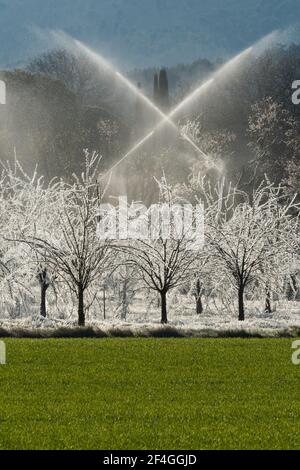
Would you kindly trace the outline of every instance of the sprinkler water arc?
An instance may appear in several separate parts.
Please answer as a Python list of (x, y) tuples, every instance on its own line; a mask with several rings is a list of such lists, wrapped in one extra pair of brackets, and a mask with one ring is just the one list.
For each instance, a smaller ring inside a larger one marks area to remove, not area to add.
[[(214, 76), (201, 85), (189, 95), (166, 116), (162, 120), (161, 122), (156, 125), (150, 133), (145, 136), (114, 165), (105, 174), (103, 178), (113, 171), (118, 165), (131, 155), (148, 141), (158, 129), (159, 129), (173, 117), (177, 114), (186, 106), (199, 96), (213, 83), (217, 77), (237, 62), (243, 57), (247, 55), (253, 50), (253, 45), (231, 59), (220, 69), (214, 74)], [(185, 133), (184, 137), (191, 145), (195, 145), (198, 151), (204, 156), (206, 160), (211, 161), (207, 155), (197, 146), (193, 142)], [(214, 163), (214, 165), (219, 172), (220, 170), (217, 164)], [(173, 121), (171, 121), (174, 125)]]
[[(52, 31), (52, 33), (59, 41), (63, 41), (68, 44), (74, 44), (83, 52), (92, 59), (94, 63), (98, 64), (107, 69), (112, 73), (123, 83), (159, 115), (163, 119), (154, 128), (137, 143), (117, 162), (110, 169), (102, 178), (113, 171), (117, 166), (147, 142), (154, 134), (156, 130), (157, 130), (167, 123), (177, 130), (178, 129), (177, 125), (171, 119), (188, 104), (190, 103), (200, 95), (214, 82), (218, 75), (235, 63), (243, 56), (249, 53), (254, 48), (252, 46), (230, 60), (214, 74), (214, 76), (201, 85), (188, 96), (167, 115), (164, 113), (146, 96), (131, 82), (126, 77), (116, 70), (114, 66), (100, 55), (96, 53), (81, 42), (69, 36), (62, 32)], [(215, 167), (220, 172), (220, 169), (205, 152), (201, 150), (198, 146), (188, 135), (183, 132), (179, 132), (182, 136), (204, 159)]]
[[(173, 122), (169, 116), (167, 115), (157, 106), (145, 95), (141, 92), (139, 88), (137, 87), (121, 73), (114, 68), (109, 62), (97, 53), (93, 51), (81, 42), (75, 39), (73, 40), (77, 47), (83, 51), (87, 55), (96, 63), (100, 61), (102, 66), (103, 66), (109, 70), (125, 85), (136, 95), (149, 107), (159, 115), (165, 123), (169, 124), (173, 128), (177, 131), (179, 131), (183, 138), (200, 154), (207, 159), (209, 158), (197, 145), (194, 141), (183, 132), (179, 130), (177, 125)], [(150, 133), (146, 141), (150, 138), (153, 133)]]

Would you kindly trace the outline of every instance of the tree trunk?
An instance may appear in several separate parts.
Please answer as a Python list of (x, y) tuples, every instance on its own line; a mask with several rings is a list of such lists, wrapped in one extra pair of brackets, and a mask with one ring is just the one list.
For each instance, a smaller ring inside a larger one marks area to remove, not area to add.
[(78, 325), (81, 326), (85, 326), (85, 321), (84, 302), (84, 290), (82, 286), (80, 284), (78, 287)]
[(291, 275), (290, 276), (290, 282), (288, 283), (287, 290), (287, 297), (289, 301), (294, 301), (299, 299), (299, 289), (298, 287), (297, 276), (293, 274)]
[(265, 308), (265, 313), (271, 314), (272, 313), (271, 302), (271, 294), (269, 289), (267, 287), (266, 291)]
[(105, 321), (106, 319), (106, 286), (103, 286), (103, 317)]
[(239, 321), (244, 321), (245, 319), (244, 302), (244, 286), (240, 286), (239, 289), (238, 293), (239, 311)]
[(202, 314), (203, 312), (202, 295), (202, 290), (200, 281), (198, 278), (196, 285), (196, 313), (198, 314)]
[(127, 291), (127, 287), (128, 281), (126, 278), (123, 283), (122, 300), (122, 309), (121, 318), (122, 320), (126, 320), (127, 316), (128, 308)]
[(40, 315), (45, 318), (46, 318), (47, 314), (46, 305), (46, 294), (49, 286), (49, 282), (47, 274), (47, 270), (46, 268), (44, 269), (39, 271), (38, 276), (38, 278), (41, 290), (40, 311)]
[(168, 323), (167, 314), (167, 293), (163, 291), (161, 293), (161, 322), (162, 324), (166, 324)]
[(40, 315), (45, 318), (46, 318), (47, 314), (46, 305), (46, 294), (48, 287), (47, 285), (43, 284), (41, 286), (41, 294), (40, 311)]

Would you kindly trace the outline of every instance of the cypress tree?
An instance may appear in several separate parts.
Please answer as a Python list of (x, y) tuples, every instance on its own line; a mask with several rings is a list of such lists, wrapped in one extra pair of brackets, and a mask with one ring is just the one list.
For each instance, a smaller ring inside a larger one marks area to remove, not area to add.
[(159, 93), (159, 102), (160, 106), (164, 109), (168, 109), (170, 104), (169, 97), (169, 89), (168, 78), (166, 69), (161, 69), (159, 75), (158, 83)]

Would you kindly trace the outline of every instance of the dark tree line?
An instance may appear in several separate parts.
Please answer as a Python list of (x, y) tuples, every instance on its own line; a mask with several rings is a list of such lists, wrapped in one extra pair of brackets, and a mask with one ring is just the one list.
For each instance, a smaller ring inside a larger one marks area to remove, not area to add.
[(49, 180), (56, 176), (70, 177), (74, 172), (79, 173), (84, 163), (82, 159), (83, 149), (88, 148), (99, 150), (109, 166), (112, 159), (119, 155), (120, 140), (126, 140), (126, 129), (118, 117), (101, 107), (84, 105), (76, 95), (62, 81), (51, 78), (47, 75), (35, 74), (20, 70), (9, 72), (1, 72), (0, 78), (5, 81), (7, 89), (7, 104), (0, 107), (0, 160), (13, 160), (15, 153), (25, 169), (30, 172), (37, 164), (40, 172)]

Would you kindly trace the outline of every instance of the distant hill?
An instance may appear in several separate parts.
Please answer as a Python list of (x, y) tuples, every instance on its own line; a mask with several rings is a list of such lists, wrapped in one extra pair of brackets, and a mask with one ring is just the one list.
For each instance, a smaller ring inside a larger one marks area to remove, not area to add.
[(245, 47), (272, 30), (289, 26), (300, 18), (300, 0), (42, 0), (0, 0), (0, 67), (15, 66), (22, 64), (45, 47), (32, 31), (32, 27), (60, 29), (104, 51), (106, 55), (111, 55), (124, 66), (138, 68), (191, 62), (200, 57), (211, 59), (228, 56)]

